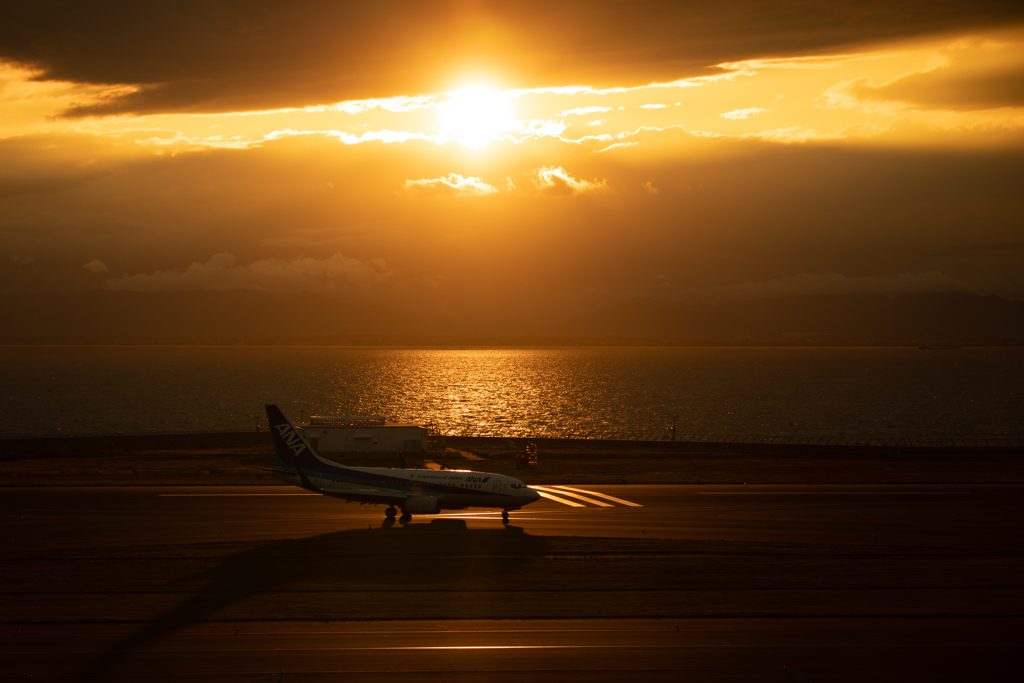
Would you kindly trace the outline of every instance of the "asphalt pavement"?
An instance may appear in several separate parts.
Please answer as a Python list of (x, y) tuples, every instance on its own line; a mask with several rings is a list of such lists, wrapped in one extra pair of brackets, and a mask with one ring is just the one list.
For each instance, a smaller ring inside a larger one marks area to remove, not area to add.
[(1024, 608), (1024, 487), (992, 485), (840, 486), (599, 486), (549, 485), (542, 501), (512, 514), (511, 526), (503, 529), (498, 511), (473, 510), (413, 518), (409, 525), (386, 526), (382, 508), (340, 502), (287, 487), (96, 487), (10, 488), (0, 491), (2, 680), (336, 680), (340, 678), (459, 680), (748, 680), (809, 681), (1008, 680), (1020, 675)]

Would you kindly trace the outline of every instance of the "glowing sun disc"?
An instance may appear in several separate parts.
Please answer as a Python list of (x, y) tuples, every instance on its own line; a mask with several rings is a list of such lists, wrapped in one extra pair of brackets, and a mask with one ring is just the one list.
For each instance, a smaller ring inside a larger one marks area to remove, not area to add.
[(506, 132), (516, 128), (517, 122), (513, 119), (509, 98), (506, 94), (483, 87), (475, 87), (448, 93), (449, 100), (441, 105), (441, 117), (444, 134), (449, 136), (468, 146), (479, 146), (499, 137)]

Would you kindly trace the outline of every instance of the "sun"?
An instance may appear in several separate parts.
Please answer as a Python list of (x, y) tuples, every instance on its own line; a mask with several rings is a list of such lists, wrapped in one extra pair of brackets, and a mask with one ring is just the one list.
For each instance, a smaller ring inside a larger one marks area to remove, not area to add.
[(476, 86), (448, 93), (448, 100), (439, 105), (441, 113), (442, 133), (469, 147), (480, 147), (510, 131), (517, 129), (520, 123), (514, 119), (509, 95), (484, 86)]

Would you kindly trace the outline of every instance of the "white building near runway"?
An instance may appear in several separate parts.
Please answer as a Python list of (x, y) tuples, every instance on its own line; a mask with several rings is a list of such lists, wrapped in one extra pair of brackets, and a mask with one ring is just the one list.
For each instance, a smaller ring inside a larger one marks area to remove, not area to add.
[(347, 453), (418, 453), (428, 450), (428, 429), (422, 425), (410, 424), (387, 423), (383, 416), (346, 414), (334, 416), (312, 416), (308, 425), (301, 427), (301, 431), (315, 452), (324, 455)]

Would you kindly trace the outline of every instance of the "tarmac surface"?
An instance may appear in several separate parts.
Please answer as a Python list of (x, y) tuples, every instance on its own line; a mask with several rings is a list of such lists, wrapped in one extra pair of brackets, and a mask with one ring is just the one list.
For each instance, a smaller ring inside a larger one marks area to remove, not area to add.
[(541, 487), (549, 497), (516, 513), (506, 530), (497, 511), (468, 510), (386, 526), (382, 507), (352, 505), (288, 487), (29, 487), (0, 489), (0, 680), (144, 680), (307, 681), (349, 678), (455, 680), (962, 681), (1017, 679), (1024, 669), (1024, 487), (1017, 485), (574, 485)]

